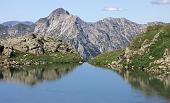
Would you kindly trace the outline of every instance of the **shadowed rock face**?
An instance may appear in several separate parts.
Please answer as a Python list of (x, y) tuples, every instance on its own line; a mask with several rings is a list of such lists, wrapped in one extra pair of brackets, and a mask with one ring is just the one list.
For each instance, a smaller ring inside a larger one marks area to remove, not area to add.
[(0, 44), (0, 54), (1, 56), (4, 50), (4, 46), (1, 46)]
[(44, 35), (51, 35), (68, 42), (71, 46), (85, 58), (90, 58), (95, 56), (102, 52), (109, 51), (119, 48), (123, 48), (127, 46), (131, 41), (134, 36), (138, 34), (144, 30), (145, 26), (146, 25), (137, 24), (126, 19), (122, 18), (110, 18), (104, 19), (95, 23), (88, 23), (80, 19), (79, 17), (72, 15), (67, 11), (61, 8), (54, 10), (48, 17), (42, 18), (36, 22), (36, 24), (34, 32), (43, 34)]

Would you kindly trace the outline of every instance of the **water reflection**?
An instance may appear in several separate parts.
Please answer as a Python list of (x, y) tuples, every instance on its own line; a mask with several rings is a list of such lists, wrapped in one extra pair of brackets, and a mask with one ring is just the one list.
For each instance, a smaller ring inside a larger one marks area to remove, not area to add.
[(20, 68), (20, 70), (16, 69), (18, 70), (12, 69), (0, 71), (0, 80), (22, 84), (28, 85), (32, 86), (45, 80), (57, 80), (61, 78), (62, 76), (67, 74), (71, 72), (75, 67), (76, 69), (77, 64), (61, 64), (57, 65), (51, 65), (31, 67), (26, 67)]
[(159, 95), (167, 98), (170, 99), (170, 75), (165, 77), (166, 78), (162, 79), (155, 78), (146, 74), (147, 73), (141, 72), (127, 72), (129, 71), (120, 73), (121, 76), (127, 81), (128, 81), (129, 85), (130, 83), (132, 87), (145, 93), (145, 95)]

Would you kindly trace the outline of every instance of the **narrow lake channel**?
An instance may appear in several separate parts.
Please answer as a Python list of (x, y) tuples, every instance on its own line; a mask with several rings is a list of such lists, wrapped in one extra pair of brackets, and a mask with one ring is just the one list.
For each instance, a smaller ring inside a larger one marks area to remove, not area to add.
[(145, 76), (140, 73), (132, 74), (134, 73), (127, 73), (119, 74), (111, 70), (103, 68), (96, 67), (91, 65), (87, 63), (80, 65), (68, 65), (64, 66), (64, 65), (59, 66), (50, 68), (49, 67), (45, 68), (32, 69), (19, 71), (15, 71), (9, 70), (0, 72), (0, 103), (170, 103), (170, 76), (162, 82), (156, 79), (149, 77)]

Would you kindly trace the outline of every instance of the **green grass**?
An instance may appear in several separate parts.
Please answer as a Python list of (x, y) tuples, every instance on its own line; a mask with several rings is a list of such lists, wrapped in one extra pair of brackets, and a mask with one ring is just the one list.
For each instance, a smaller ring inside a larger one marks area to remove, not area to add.
[(22, 63), (31, 62), (29, 61), (34, 62), (46, 62), (54, 64), (59, 63), (80, 63), (78, 62), (82, 61), (82, 59), (78, 54), (74, 53), (56, 53), (50, 54), (38, 55), (27, 53), (22, 52), (18, 51), (16, 51), (15, 55), (16, 55), (13, 59), (18, 62), (22, 64)]
[(159, 32), (162, 27), (161, 25), (156, 25), (154, 26), (149, 26), (146, 31), (146, 32), (139, 35), (135, 37), (129, 47), (131, 50), (135, 50), (140, 49), (141, 46), (144, 41), (145, 39), (146, 41), (146, 39), (150, 41), (154, 38), (155, 34)]
[(158, 39), (158, 40), (154, 46), (153, 44), (150, 48), (150, 53), (149, 51), (150, 54), (148, 55), (152, 55), (152, 56), (156, 58), (154, 59), (160, 59), (163, 55), (166, 48), (169, 49), (170, 49), (170, 26), (166, 26), (162, 28), (162, 32), (164, 33), (161, 33)]
[(77, 63), (68, 63), (62, 64), (64, 63), (60, 63), (56, 64), (52, 64), (40, 65), (25, 65), (14, 67), (15, 69), (13, 70), (18, 71), (23, 71), (32, 70), (37, 69), (35, 70), (40, 69), (47, 69), (45, 70), (49, 69), (47, 70), (56, 69), (61, 69), (74, 68), (79, 65), (81, 64)]
[(150, 62), (149, 55), (141, 55), (137, 54), (135, 55), (131, 58), (132, 62), (128, 65), (133, 66), (135, 67), (133, 68), (144, 68), (148, 67)]
[(104, 68), (104, 66), (109, 64), (112, 63), (112, 62), (117, 60), (118, 58), (119, 57), (120, 57), (124, 50), (122, 49), (118, 50), (117, 50), (110, 52), (106, 52), (99, 55), (94, 58), (93, 57), (90, 61), (89, 59), (89, 63), (90, 63), (97, 66), (103, 66)]
[[(149, 50), (149, 52), (144, 54), (145, 55), (135, 55), (131, 58), (132, 62), (130, 65), (132, 65), (136, 67), (143, 67), (147, 68), (149, 65), (149, 63), (154, 62), (152, 61), (157, 60), (161, 58), (162, 58), (166, 48), (169, 49), (170, 49), (170, 25), (166, 25), (162, 26), (154, 26), (151, 28), (156, 28), (157, 29), (152, 29), (145, 33), (137, 37), (138, 38), (133, 40), (136, 42), (133, 42), (130, 46), (133, 51), (135, 46), (135, 49), (140, 49), (137, 47), (141, 47), (141, 43), (137, 43), (136, 41), (141, 37), (142, 42), (147, 39), (150, 40), (152, 40), (155, 34), (156, 34), (161, 31), (160, 35), (157, 39), (159, 40), (154, 44), (149, 47), (150, 52)], [(149, 58), (151, 56), (155, 58), (151, 60)], [(148, 27), (150, 28), (152, 27)]]

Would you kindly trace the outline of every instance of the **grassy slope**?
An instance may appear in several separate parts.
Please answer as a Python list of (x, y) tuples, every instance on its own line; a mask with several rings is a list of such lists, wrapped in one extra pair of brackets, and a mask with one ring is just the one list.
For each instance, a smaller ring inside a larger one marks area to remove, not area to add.
[(111, 52), (106, 52), (97, 56), (94, 58), (93, 58), (90, 60), (89, 61), (91, 64), (99, 66), (104, 66), (112, 63), (112, 61), (114, 61), (118, 59), (119, 56), (120, 58), (120, 56), (123, 52), (125, 50), (121, 49), (120, 50), (116, 50)]
[[(161, 31), (160, 35), (157, 40), (158, 40), (157, 42), (149, 47), (150, 51), (149, 52), (144, 54), (145, 55), (141, 55), (137, 54), (135, 55), (131, 58), (132, 62), (132, 63), (128, 65), (133, 65), (135, 67), (143, 67), (147, 68), (149, 65), (149, 63), (159, 59), (163, 57), (164, 52), (166, 48), (170, 49), (170, 25), (168, 25), (162, 26), (158, 25), (156, 26), (148, 27), (147, 32), (140, 35), (136, 37), (132, 43), (129, 47), (131, 50), (137, 50), (141, 47), (141, 43), (142, 44), (144, 40), (149, 39), (147, 40), (151, 41), (155, 35), (156, 34)], [(154, 57), (154, 59), (149, 59), (150, 56)]]
[(26, 53), (18, 51), (16, 51), (16, 56), (13, 58), (11, 58), (18, 62), (22, 64), (22, 63), (31, 62), (29, 61), (34, 62), (42, 62), (55, 63), (53, 64), (58, 63), (80, 63), (78, 62), (82, 61), (82, 59), (78, 54), (74, 53), (60, 53), (50, 54), (38, 55)]
[[(164, 52), (167, 47), (170, 51), (170, 26), (169, 24), (167, 25), (157, 25), (148, 27), (146, 32), (135, 37), (131, 44), (130, 44), (129, 48), (134, 51), (138, 50), (140, 49), (142, 44), (146, 39), (150, 41), (149, 42), (153, 39), (156, 34), (161, 31), (159, 38), (158, 36), (158, 41), (153, 45), (152, 45), (148, 48), (151, 50), (143, 55), (141, 55), (137, 54), (132, 56), (132, 58), (130, 58), (132, 62), (129, 64), (128, 65), (136, 67), (136, 68), (141, 67), (148, 67), (150, 62), (157, 60), (163, 57)], [(121, 50), (116, 50), (118, 51), (109, 52), (101, 54), (89, 61), (91, 62), (89, 63), (100, 66), (104, 66), (111, 63), (111, 62), (116, 60), (120, 55), (123, 55), (123, 51)], [(150, 56), (154, 57), (154, 59), (149, 59)], [(123, 61), (122, 60), (122, 64), (125, 64), (127, 63), (123, 63)]]

